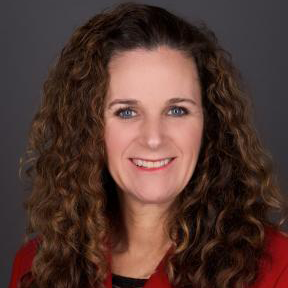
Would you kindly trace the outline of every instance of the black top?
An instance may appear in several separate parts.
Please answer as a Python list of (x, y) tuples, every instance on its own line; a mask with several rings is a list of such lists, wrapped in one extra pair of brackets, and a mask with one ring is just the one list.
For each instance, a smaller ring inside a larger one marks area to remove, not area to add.
[(112, 288), (143, 288), (144, 285), (148, 279), (142, 279), (126, 277), (112, 273)]

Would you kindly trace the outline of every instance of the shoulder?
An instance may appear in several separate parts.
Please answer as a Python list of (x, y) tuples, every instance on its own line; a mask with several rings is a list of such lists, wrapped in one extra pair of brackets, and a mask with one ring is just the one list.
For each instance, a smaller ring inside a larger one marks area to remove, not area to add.
[(21, 246), (19, 250), (16, 253), (13, 264), (12, 271), (9, 288), (13, 288), (17, 286), (19, 282), (24, 275), (31, 270), (32, 264), (35, 254), (36, 254), (38, 245), (40, 241), (40, 237), (38, 236), (30, 240)]
[(259, 279), (255, 286), (251, 286), (254, 288), (261, 288), (263, 287), (268, 288), (272, 287), (277, 288), (287, 288), (288, 278), (288, 233), (268, 227), (266, 227), (265, 230), (266, 250), (267, 254), (270, 258), (267, 257), (263, 258), (260, 267), (259, 275)]
[(271, 228), (265, 228), (266, 238), (266, 246), (267, 252), (272, 256), (271, 261), (272, 259), (271, 265), (273, 265), (279, 268), (283, 267), (283, 265), (288, 265), (288, 233), (283, 231), (278, 230)]
[(268, 249), (275, 251), (283, 252), (283, 250), (286, 252), (288, 252), (288, 233), (283, 231), (277, 230), (266, 226), (265, 231), (267, 239)]

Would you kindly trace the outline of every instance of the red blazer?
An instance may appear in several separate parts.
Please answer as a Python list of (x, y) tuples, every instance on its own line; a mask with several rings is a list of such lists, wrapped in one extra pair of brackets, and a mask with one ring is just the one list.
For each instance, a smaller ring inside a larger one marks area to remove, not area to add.
[[(272, 254), (272, 263), (271, 268), (268, 262), (261, 261), (260, 265), (260, 275), (257, 282), (248, 288), (288, 288), (288, 235), (284, 235), (280, 232), (267, 227), (266, 233), (268, 241), (267, 250)], [(14, 260), (9, 288), (18, 288), (18, 284), (22, 276), (30, 270), (36, 250), (38, 238), (34, 238), (22, 246), (18, 251)], [(163, 269), (164, 264), (170, 250), (168, 251), (159, 264), (155, 272), (150, 277), (143, 288), (173, 288), (171, 284), (169, 283), (168, 278)], [(112, 288), (112, 274), (110, 270), (105, 282), (106, 288)], [(109, 260), (111, 264), (111, 255), (109, 255)]]

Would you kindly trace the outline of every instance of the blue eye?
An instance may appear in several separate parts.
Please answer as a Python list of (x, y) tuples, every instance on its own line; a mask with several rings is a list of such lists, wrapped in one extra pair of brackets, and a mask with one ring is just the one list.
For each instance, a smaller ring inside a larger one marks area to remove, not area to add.
[[(135, 112), (131, 107), (127, 107), (125, 108), (121, 108), (117, 110), (116, 111), (114, 114), (119, 117), (124, 119), (133, 118), (132, 113), (132, 112), (136, 113)], [(170, 108), (169, 112), (170, 111), (181, 111), (179, 112), (173, 113), (172, 116), (184, 116), (188, 114), (189, 114), (188, 108), (187, 110), (186, 108), (179, 106), (173, 106), (168, 108)], [(172, 114), (167, 114), (170, 115)]]
[(180, 112), (173, 114), (176, 115), (180, 116), (184, 115), (189, 114), (187, 109), (183, 107), (179, 106), (178, 106), (169, 107), (172, 109), (169, 111), (183, 111), (179, 113)]
[[(121, 118), (131, 118), (128, 116), (131, 116), (131, 113), (128, 112), (134, 112), (134, 110), (132, 110), (132, 109), (128, 107), (129, 108), (122, 108), (118, 109), (115, 113), (115, 115)], [(126, 113), (127, 112), (129, 113)]]

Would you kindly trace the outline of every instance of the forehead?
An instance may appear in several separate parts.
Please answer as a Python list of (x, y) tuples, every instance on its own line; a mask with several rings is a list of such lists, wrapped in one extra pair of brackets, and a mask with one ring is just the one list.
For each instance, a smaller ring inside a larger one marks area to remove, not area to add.
[(163, 46), (153, 50), (137, 49), (130, 51), (122, 52), (118, 55), (113, 57), (109, 63), (108, 68), (110, 77), (110, 81), (107, 95), (107, 99), (122, 98), (133, 98), (145, 100), (157, 99), (161, 99), (173, 97), (189, 96), (195, 99), (200, 97), (200, 86), (196, 64), (192, 58), (188, 58), (179, 51)]

